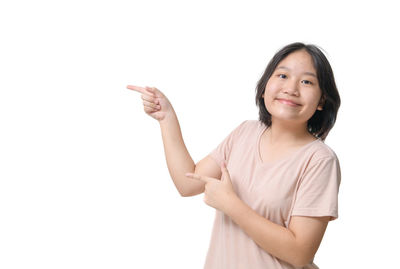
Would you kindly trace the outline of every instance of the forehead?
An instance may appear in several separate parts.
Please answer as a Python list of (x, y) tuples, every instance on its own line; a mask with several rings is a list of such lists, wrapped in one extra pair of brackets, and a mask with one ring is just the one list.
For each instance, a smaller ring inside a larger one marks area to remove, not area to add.
[(303, 72), (316, 72), (316, 69), (315, 69), (313, 60), (310, 54), (305, 50), (299, 50), (291, 53), (282, 60), (279, 63), (276, 68), (277, 69), (281, 67), (285, 67), (288, 69), (295, 71), (297, 70)]

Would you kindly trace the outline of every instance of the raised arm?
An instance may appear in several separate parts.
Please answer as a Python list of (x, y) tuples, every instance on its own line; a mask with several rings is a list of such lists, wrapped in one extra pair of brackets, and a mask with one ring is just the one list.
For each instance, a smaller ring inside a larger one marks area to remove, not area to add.
[[(159, 90), (157, 88), (143, 87), (128, 85), (127, 88), (141, 93), (145, 112), (158, 121), (161, 129), (162, 138), (164, 146), (164, 150), (168, 168), (170, 175), (177, 189), (181, 196), (192, 196), (204, 192), (204, 183), (198, 181), (185, 176), (185, 173), (190, 172), (197, 172), (200, 170), (196, 170), (196, 166), (189, 153), (185, 145), (182, 135), (181, 130), (177, 116), (171, 104), (166, 96)], [(201, 161), (197, 165), (203, 173), (216, 176), (221, 172), (216, 162), (207, 157)]]

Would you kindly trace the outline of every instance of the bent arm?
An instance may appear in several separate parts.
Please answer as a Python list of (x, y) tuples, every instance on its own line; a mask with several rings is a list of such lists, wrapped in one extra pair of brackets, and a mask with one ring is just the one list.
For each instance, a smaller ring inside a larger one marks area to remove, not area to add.
[(200, 187), (204, 184), (185, 176), (185, 173), (195, 171), (195, 164), (188, 151), (185, 145), (176, 113), (174, 111), (170, 116), (159, 122), (161, 130), (164, 147), (164, 150), (168, 168), (170, 175), (175, 185), (181, 196), (186, 196), (193, 191), (192, 190)]
[(239, 199), (235, 199), (231, 204), (226, 214), (247, 234), (265, 251), (274, 256), (295, 266), (302, 267), (309, 263), (315, 255), (323, 236), (329, 219), (329, 217), (314, 218), (308, 217), (294, 217), (293, 215), (289, 225), (289, 229), (270, 221), (259, 214)]

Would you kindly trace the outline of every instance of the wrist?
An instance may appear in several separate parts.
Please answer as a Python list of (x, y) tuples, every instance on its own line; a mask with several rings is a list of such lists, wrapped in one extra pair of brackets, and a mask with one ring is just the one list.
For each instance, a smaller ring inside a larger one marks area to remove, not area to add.
[(224, 210), (224, 213), (230, 217), (232, 217), (234, 213), (240, 205), (242, 203), (243, 203), (238, 196), (234, 193), (229, 196), (228, 201)]
[(160, 126), (164, 125), (168, 125), (177, 121), (177, 117), (174, 111), (172, 110), (171, 112), (167, 113), (166, 113), (165, 117), (161, 120), (159, 120), (159, 122)]

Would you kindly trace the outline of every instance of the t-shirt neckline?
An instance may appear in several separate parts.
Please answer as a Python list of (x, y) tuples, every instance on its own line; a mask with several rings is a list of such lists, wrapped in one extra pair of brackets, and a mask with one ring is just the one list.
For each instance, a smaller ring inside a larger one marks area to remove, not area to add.
[(258, 134), (256, 145), (256, 154), (257, 162), (261, 165), (265, 166), (269, 166), (277, 164), (286, 160), (288, 160), (292, 158), (299, 153), (311, 145), (317, 142), (322, 140), (319, 138), (304, 145), (299, 148), (293, 152), (289, 154), (289, 155), (282, 158), (274, 161), (266, 162), (261, 159), (260, 148), (260, 140), (262, 135), (268, 128), (264, 123), (263, 126)]

